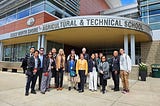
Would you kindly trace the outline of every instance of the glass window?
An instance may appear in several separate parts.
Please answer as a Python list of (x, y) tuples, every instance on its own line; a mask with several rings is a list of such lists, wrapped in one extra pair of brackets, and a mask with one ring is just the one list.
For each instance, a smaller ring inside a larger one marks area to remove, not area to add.
[(44, 10), (44, 4), (40, 4), (40, 5), (32, 7), (31, 10), (31, 14), (34, 14), (40, 12)]
[(148, 17), (144, 17), (142, 18), (141, 18), (144, 23), (148, 24)]
[(4, 46), (4, 61), (10, 61), (11, 55), (11, 46)]
[(156, 23), (154, 24), (150, 24), (150, 26), (152, 30), (156, 30), (160, 29), (160, 23)]
[(28, 5), (20, 6), (22, 7), (18, 8), (18, 12), (22, 11), (26, 9), (29, 9), (30, 8), (30, 4), (26, 4)]
[(7, 17), (7, 23), (11, 22), (16, 20), (16, 14), (14, 14), (12, 15)]
[(19, 44), (19, 48), (18, 57), (20, 58), (24, 58), (26, 53), (26, 44), (25, 43), (23, 44)]
[(1, 20), (0, 18), (0, 26), (4, 25), (5, 23), (6, 25), (6, 18), (2, 18)]
[(149, 6), (149, 10), (155, 10), (160, 9), (160, 3), (156, 3), (158, 4), (154, 4)]
[(150, 10), (149, 15), (160, 14), (160, 9), (158, 10), (151, 11)]
[(17, 14), (17, 19), (19, 19), (23, 18), (27, 16), (29, 16), (29, 9), (25, 9), (27, 10), (22, 11)]
[(149, 19), (150, 23), (156, 22), (160, 22), (160, 15), (156, 15), (158, 16), (150, 16), (150, 17)]
[(35, 0), (32, 2), (31, 3), (32, 6), (44, 1), (45, 0)]
[(51, 6), (47, 4), (45, 6), (45, 10), (50, 13), (54, 15), (55, 15), (55, 9)]

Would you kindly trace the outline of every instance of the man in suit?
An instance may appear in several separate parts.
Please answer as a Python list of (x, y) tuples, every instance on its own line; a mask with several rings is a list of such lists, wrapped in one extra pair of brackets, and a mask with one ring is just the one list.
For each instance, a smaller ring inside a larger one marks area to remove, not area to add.
[(29, 58), (27, 64), (28, 68), (26, 73), (27, 77), (26, 89), (25, 96), (28, 96), (29, 95), (29, 91), (30, 85), (31, 83), (31, 92), (32, 94), (36, 94), (35, 87), (36, 82), (37, 78), (37, 73), (40, 68), (40, 60), (38, 56), (39, 55), (39, 51), (37, 50), (35, 50), (34, 53), (34, 55)]
[(38, 88), (40, 91), (41, 85), (42, 74), (45, 68), (44, 69), (44, 64), (46, 57), (46, 55), (44, 55), (44, 48), (40, 48), (39, 51), (39, 57), (41, 64), (40, 65), (40, 69), (37, 74), (37, 75), (39, 78), (39, 88)]
[(29, 58), (29, 57), (33, 56), (33, 54), (35, 50), (36, 49), (32, 46), (31, 48), (30, 46), (30, 53), (27, 53), (25, 57), (22, 61), (22, 65), (20, 66), (24, 69), (23, 70), (24, 75), (27, 69), (27, 62)]

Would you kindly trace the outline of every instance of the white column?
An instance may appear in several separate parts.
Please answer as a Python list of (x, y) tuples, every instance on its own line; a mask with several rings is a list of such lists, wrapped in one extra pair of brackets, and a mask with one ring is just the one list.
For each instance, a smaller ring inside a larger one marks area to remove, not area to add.
[(0, 61), (2, 61), (3, 53), (3, 44), (0, 40)]
[(125, 54), (129, 55), (128, 54), (128, 35), (124, 35), (124, 48)]
[(37, 50), (38, 48), (38, 51), (41, 46), (41, 35), (39, 35), (38, 38), (38, 43)]
[(45, 35), (42, 35), (41, 38), (41, 47), (44, 48), (45, 48)]
[(135, 37), (136, 36), (132, 35), (130, 37), (130, 41), (131, 45), (130, 43), (131, 47), (131, 57), (132, 65), (135, 65)]

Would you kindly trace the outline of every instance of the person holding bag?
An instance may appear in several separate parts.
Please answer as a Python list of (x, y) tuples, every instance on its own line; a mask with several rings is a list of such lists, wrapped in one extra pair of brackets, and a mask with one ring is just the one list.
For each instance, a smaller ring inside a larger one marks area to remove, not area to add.
[(76, 89), (76, 63), (75, 56), (71, 55), (69, 58), (68, 63), (67, 61), (67, 65), (68, 79), (68, 90), (70, 91), (72, 87), (75, 89)]
[(102, 92), (104, 95), (106, 91), (107, 79), (111, 78), (110, 77), (109, 70), (109, 64), (106, 60), (106, 58), (107, 57), (103, 56), (101, 57), (101, 61), (99, 65), (98, 66), (98, 70), (100, 74), (100, 79), (102, 86)]
[(53, 66), (53, 61), (52, 54), (51, 50), (48, 54), (48, 56), (49, 57), (45, 58), (44, 63), (44, 70), (42, 75), (41, 88), (41, 93), (44, 94), (45, 94), (46, 91), (49, 91), (49, 86), (51, 79), (52, 75), (52, 71), (51, 70)]

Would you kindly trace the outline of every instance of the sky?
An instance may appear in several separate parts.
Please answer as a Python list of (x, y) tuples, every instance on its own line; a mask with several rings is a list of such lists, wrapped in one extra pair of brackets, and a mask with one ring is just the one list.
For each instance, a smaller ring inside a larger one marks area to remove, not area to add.
[(122, 5), (126, 5), (131, 4), (136, 2), (138, 0), (121, 0)]

